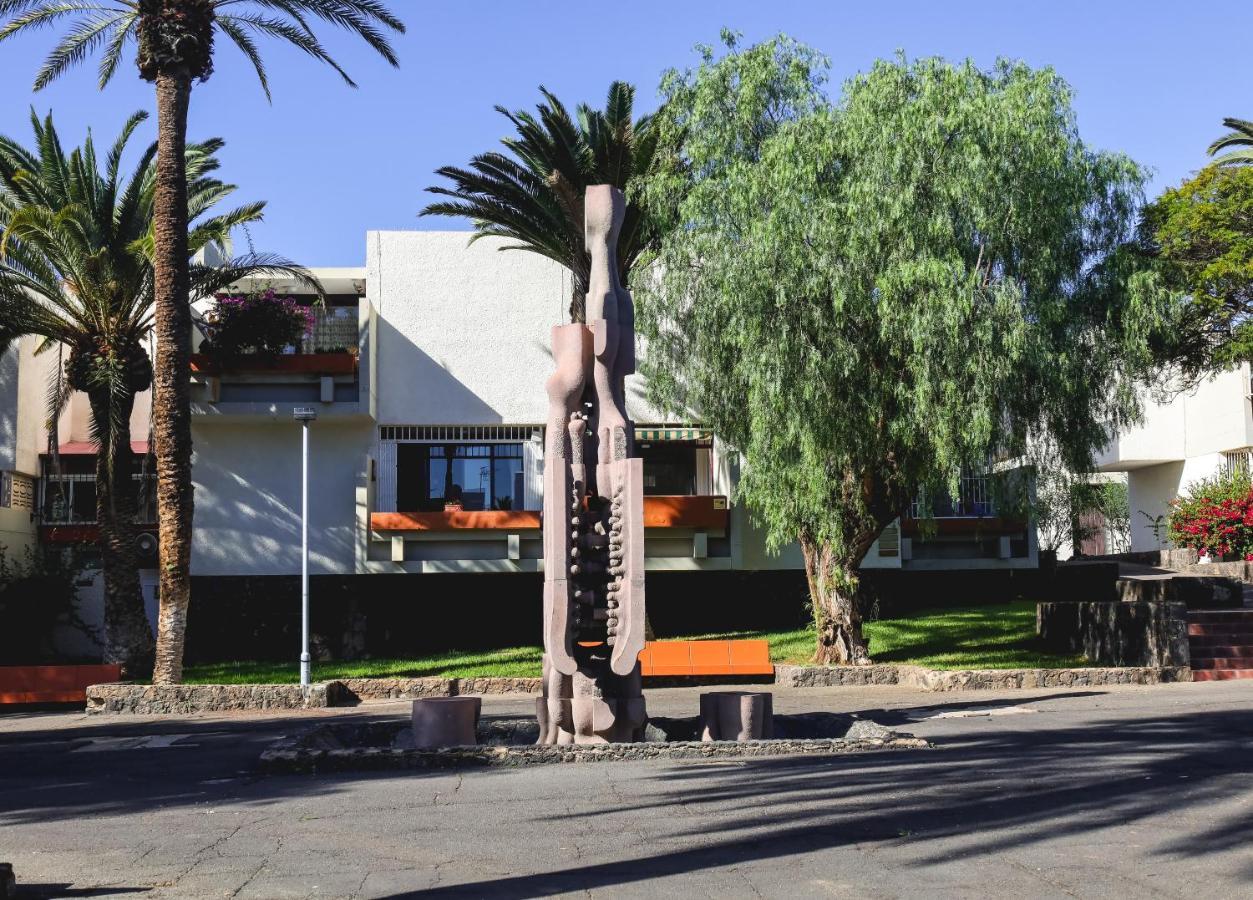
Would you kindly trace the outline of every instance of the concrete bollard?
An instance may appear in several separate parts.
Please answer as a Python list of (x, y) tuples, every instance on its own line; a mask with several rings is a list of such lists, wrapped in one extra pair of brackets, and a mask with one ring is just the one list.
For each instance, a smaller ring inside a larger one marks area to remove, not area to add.
[(456, 746), (468, 746), (477, 744), (476, 727), (481, 712), (482, 698), (467, 696), (425, 698), (414, 700), (412, 706), (412, 727), (415, 745), (419, 748), (434, 748)]
[(719, 692), (705, 692), (700, 695), (700, 725), (702, 741), (742, 741), (768, 739), (773, 737), (772, 693), (768, 692), (723, 691)]

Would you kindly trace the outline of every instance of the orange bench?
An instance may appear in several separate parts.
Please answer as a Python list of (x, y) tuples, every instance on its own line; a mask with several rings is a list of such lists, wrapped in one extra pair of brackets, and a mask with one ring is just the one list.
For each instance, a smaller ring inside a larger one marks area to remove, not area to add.
[(770, 661), (768, 642), (764, 640), (706, 640), (702, 641), (656, 641), (647, 643), (639, 655), (642, 676), (763, 675), (773, 675), (774, 668)]
[(58, 665), (40, 666), (23, 666), (0, 667), (0, 704), (53, 703), (86, 702), (86, 689), (89, 685), (120, 681), (121, 671), (119, 665)]

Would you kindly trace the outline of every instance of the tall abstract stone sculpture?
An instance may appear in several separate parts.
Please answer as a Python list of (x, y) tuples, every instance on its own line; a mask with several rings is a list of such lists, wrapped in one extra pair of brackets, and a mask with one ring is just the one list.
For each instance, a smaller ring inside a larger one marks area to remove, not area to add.
[(610, 185), (589, 186), (585, 199), (585, 240), (591, 263), (585, 322), (552, 328), (552, 348), (556, 369), (546, 385), (549, 401), (544, 476), (544, 692), (537, 704), (541, 744), (596, 743), (641, 740), (647, 719), (637, 658), (644, 645), (645, 622), (642, 460), (634, 455), (634, 430), (626, 414), (624, 378), (635, 370), (634, 311), (631, 295), (618, 281), (616, 247), (626, 205), (621, 192)]

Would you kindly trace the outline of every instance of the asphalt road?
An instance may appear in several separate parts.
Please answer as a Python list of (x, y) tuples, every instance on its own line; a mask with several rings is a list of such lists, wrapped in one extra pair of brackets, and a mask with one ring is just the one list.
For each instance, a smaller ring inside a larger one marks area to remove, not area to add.
[[(322, 714), (144, 719), (40, 713), (0, 716), (0, 859), (14, 863), (21, 897), (523, 897), (564, 895), (676, 897), (1163, 897), (1216, 898), (1253, 896), (1253, 681), (1138, 688), (927, 695), (896, 688), (777, 690), (777, 711), (851, 711), (935, 741), (936, 750), (815, 758), (569, 765), (513, 770), (260, 777), (252, 766), (264, 746)], [(650, 691), (653, 714), (695, 714), (695, 690)], [(484, 713), (523, 712), (532, 702), (490, 697)], [(393, 702), (335, 715), (403, 716), (406, 707)]]

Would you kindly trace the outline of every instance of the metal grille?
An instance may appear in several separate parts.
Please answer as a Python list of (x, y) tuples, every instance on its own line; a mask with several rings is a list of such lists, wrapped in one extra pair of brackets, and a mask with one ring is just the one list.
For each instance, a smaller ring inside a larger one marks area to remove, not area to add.
[(542, 427), (538, 425), (485, 425), (481, 426), (459, 425), (433, 425), (411, 426), (387, 425), (380, 427), (380, 440), (385, 441), (443, 442), (481, 442), (530, 441)]
[(29, 476), (18, 473), (5, 473), (5, 480), (4, 491), (6, 501), (5, 505), (15, 509), (33, 510), (35, 505), (35, 480)]
[[(64, 474), (47, 476), (39, 482), (41, 524), (97, 524), (94, 494), (96, 479), (95, 474)], [(137, 473), (131, 476), (136, 483), (136, 524), (150, 524), (156, 522), (155, 474), (142, 475)], [(92, 492), (86, 503), (80, 502), (76, 504), (75, 497), (78, 485), (90, 485)]]
[(1247, 447), (1236, 450), (1224, 451), (1226, 473), (1230, 476), (1239, 475), (1249, 475), (1251, 470), (1250, 459), (1253, 449)]
[(353, 350), (357, 348), (359, 343), (359, 319), (357, 306), (328, 306), (314, 309), (315, 322), (312, 332), (302, 339), (301, 353), (312, 353), (318, 350), (327, 351), (344, 349)]
[(974, 518), (995, 515), (995, 507), (992, 501), (991, 488), (986, 474), (963, 474), (959, 481), (959, 493), (957, 498), (951, 498), (946, 492), (929, 499), (922, 491), (911, 506), (911, 516), (916, 519), (930, 516), (937, 519), (946, 518)]

